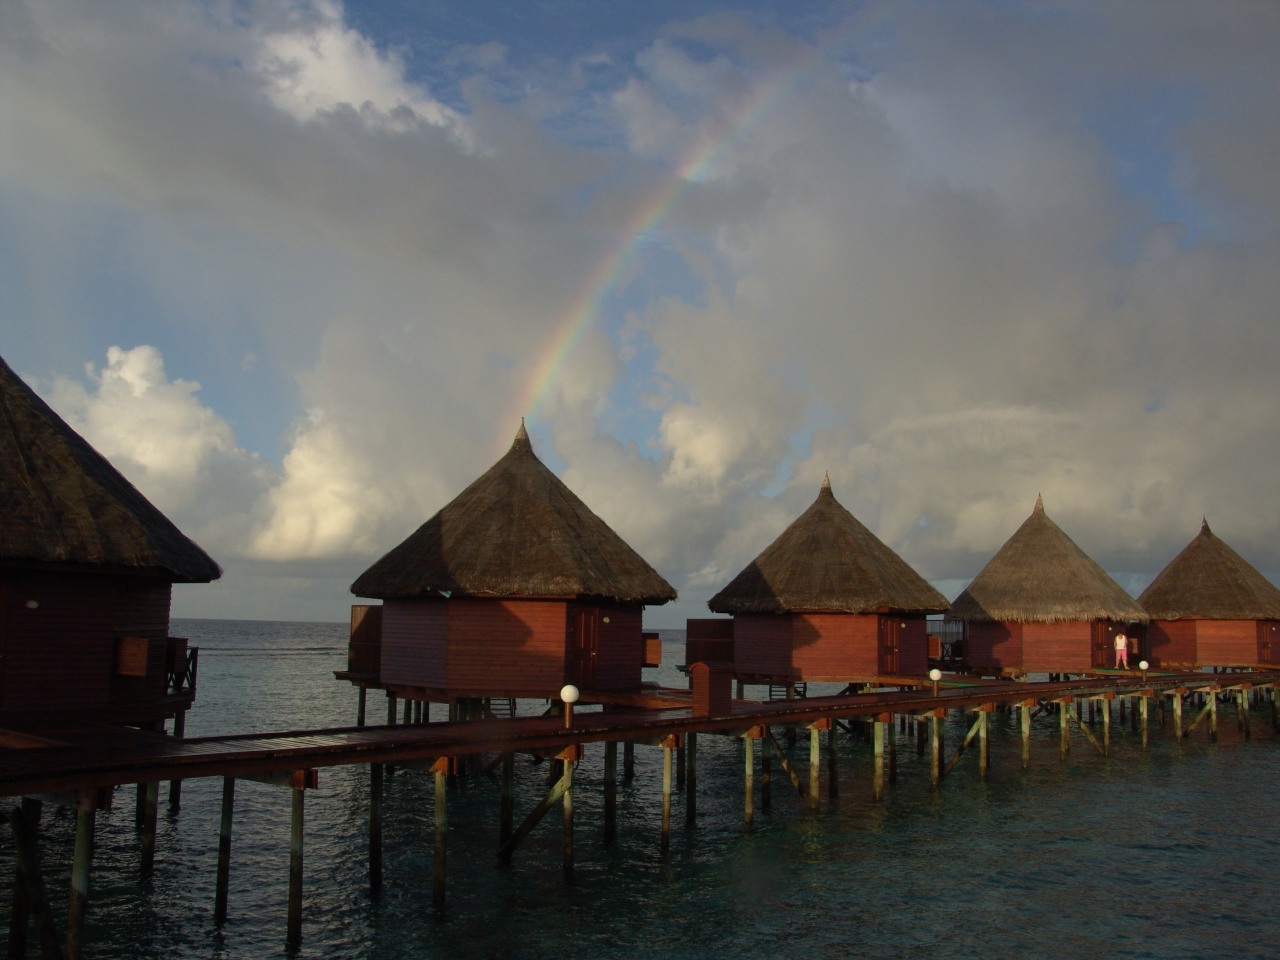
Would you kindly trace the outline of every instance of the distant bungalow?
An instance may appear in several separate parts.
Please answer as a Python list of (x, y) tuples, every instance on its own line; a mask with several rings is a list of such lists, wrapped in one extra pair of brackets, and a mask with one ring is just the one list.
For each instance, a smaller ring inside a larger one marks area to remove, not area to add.
[(185, 642), (169, 640), (172, 583), (207, 583), (222, 575), (219, 566), (188, 538), (46, 404), (0, 358), (0, 500), (5, 506), (0, 532), (0, 723), (9, 727), (56, 721), (94, 721), (155, 725), (190, 708), (193, 692), (187, 682)]
[[(1115, 666), (1114, 633), (1148, 620), (1143, 608), (1048, 517), (1038, 495), (1033, 512), (952, 604), (947, 617), (967, 623), (965, 648), (971, 671), (983, 675), (1022, 675), (1030, 673), (1077, 674)], [(1129, 661), (1136, 665), (1141, 652), (1136, 650)]]
[(713, 612), (732, 614), (732, 654), (735, 674), (744, 681), (841, 681), (895, 675), (923, 676), (927, 670), (928, 644), (926, 615), (946, 611), (946, 599), (837, 501), (825, 476), (816, 501), (707, 604)]
[(408, 538), (375, 563), (351, 585), (355, 596), (382, 599), (378, 683), (410, 699), (442, 702), (495, 697), (555, 697), (566, 682), (575, 683), (587, 697), (590, 692), (639, 690), (644, 662), (642, 607), (675, 600), (676, 591), (535, 456), (523, 422), (508, 453)]
[(1229, 666), (1280, 663), (1280, 590), (1217, 536), (1212, 533), (1205, 519), (1199, 533), (1161, 572), (1138, 598), (1151, 619), (1148, 635), (1152, 663), (1160, 664)]

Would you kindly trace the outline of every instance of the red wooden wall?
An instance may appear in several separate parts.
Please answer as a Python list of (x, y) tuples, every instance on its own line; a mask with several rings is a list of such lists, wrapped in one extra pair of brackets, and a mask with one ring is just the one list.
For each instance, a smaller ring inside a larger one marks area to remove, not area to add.
[(741, 614), (734, 617), (734, 664), (737, 674), (808, 680), (837, 680), (876, 676), (891, 671), (881, 654), (882, 628), (893, 628), (898, 636), (898, 662), (892, 672), (901, 675), (923, 676), (927, 671), (928, 644), (926, 618), (922, 615), (890, 615), (806, 612), (789, 614)]
[[(1023, 670), (1028, 673), (1083, 673), (1095, 668), (1093, 652), (1093, 625), (1091, 621), (1059, 621), (1050, 623), (1028, 622), (1022, 625)], [(1114, 649), (1110, 653), (1114, 664)]]
[(1177, 664), (1193, 665), (1197, 662), (1195, 620), (1162, 621), (1153, 619), (1148, 627), (1147, 634), (1149, 654), (1149, 662), (1154, 666)]
[(1246, 665), (1258, 662), (1259, 656), (1257, 620), (1195, 620), (1194, 624), (1196, 648), (1196, 662), (1201, 665), (1224, 666)]
[[(1123, 629), (1122, 625), (1101, 621), (1013, 622), (973, 622), (968, 624), (965, 648), (971, 671), (979, 675), (993, 676), (1005, 673), (1084, 673), (1100, 667), (1111, 667), (1114, 663), (1113, 641), (1116, 629)], [(1130, 653), (1130, 665), (1135, 666), (1141, 655)]]
[(1006, 672), (1021, 672), (1023, 659), (1022, 624), (1018, 622), (999, 623), (987, 622), (972, 622), (967, 625), (965, 652), (972, 673), (987, 676), (998, 676)]
[(573, 678), (571, 668), (572, 617), (582, 610), (594, 611), (597, 640), (593, 683), (580, 682), (584, 689), (614, 691), (639, 689), (643, 667), (642, 607), (575, 603), (562, 599), (441, 598), (437, 599), (389, 600), (384, 603), (380, 678), (384, 683), (431, 688), (460, 695), (481, 696), (557, 696), (561, 687)]
[[(169, 628), (171, 585), (163, 580), (94, 574), (13, 572), (0, 575), (0, 717), (23, 714), (60, 715), (72, 720), (108, 719), (114, 722), (160, 718), (159, 706), (166, 695), (165, 649)], [(116, 654), (120, 637), (145, 637), (145, 676), (118, 676)]]
[(1280, 632), (1272, 621), (1184, 619), (1180, 620), (1153, 620), (1149, 626), (1148, 633), (1152, 665), (1238, 666), (1264, 662), (1280, 662)]

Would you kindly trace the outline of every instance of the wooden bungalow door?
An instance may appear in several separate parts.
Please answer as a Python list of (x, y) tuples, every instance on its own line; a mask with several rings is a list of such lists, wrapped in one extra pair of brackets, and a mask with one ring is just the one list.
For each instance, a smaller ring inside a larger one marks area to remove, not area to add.
[(878, 674), (892, 676), (899, 674), (899, 659), (900, 625), (897, 617), (887, 617), (881, 616), (879, 620), (879, 643)]
[(1258, 663), (1273, 663), (1280, 662), (1280, 634), (1280, 622), (1263, 620), (1257, 622)]
[(599, 645), (599, 629), (601, 613), (598, 607), (571, 605), (569, 609), (570, 624), (569, 665), (570, 682), (582, 689), (591, 689), (595, 683), (597, 657)]
[(1106, 621), (1092, 621), (1091, 626), (1092, 652), (1091, 665), (1094, 669), (1113, 667), (1115, 660), (1114, 637)]

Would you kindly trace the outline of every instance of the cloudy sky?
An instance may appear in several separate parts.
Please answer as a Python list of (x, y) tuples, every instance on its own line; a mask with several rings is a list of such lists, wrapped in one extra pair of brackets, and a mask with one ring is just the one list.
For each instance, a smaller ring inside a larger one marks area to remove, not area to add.
[(537, 454), (680, 591), (679, 603), (646, 611), (646, 626), (680, 626), (813, 500), (827, 471), (839, 501), (949, 597), (960, 591), (1043, 497), (1048, 515), (1134, 594), (1198, 532), (1201, 519), (1274, 581), (1280, 578), (1280, 119), (1280, 6), (1268, 0), (944, 2), (473, 0), (112, 0), (4, 0), (0, 15), (0, 356), (226, 569), (220, 583), (176, 589), (174, 615), (345, 620), (352, 580), (498, 459), (525, 416)]

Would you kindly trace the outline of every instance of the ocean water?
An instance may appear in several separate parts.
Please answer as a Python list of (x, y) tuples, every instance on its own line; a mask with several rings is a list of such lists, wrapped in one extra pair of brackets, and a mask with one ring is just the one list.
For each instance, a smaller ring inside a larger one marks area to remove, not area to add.
[[(367, 769), (324, 768), (306, 806), (303, 958), (768, 958), (997, 958), (1001, 957), (1268, 958), (1280, 956), (1276, 902), (1280, 879), (1280, 832), (1277, 828), (1280, 743), (1262, 714), (1255, 715), (1251, 741), (1240, 736), (1232, 707), (1223, 706), (1216, 745), (1200, 730), (1180, 745), (1153, 722), (1148, 751), (1127, 724), (1112, 723), (1112, 756), (1103, 759), (1075, 732), (1069, 759), (1059, 759), (1056, 717), (1036, 718), (1031, 769), (1022, 770), (1016, 721), (995, 717), (991, 774), (983, 782), (969, 753), (936, 792), (908, 734), (897, 732), (898, 778), (880, 803), (871, 797), (871, 747), (858, 737), (839, 737), (839, 799), (824, 801), (810, 813), (774, 764), (773, 808), (743, 827), (742, 748), (735, 740), (704, 735), (698, 741), (698, 823), (685, 828), (683, 800), (675, 797), (669, 851), (660, 848), (661, 750), (637, 746), (635, 779), (620, 785), (616, 842), (602, 843), (601, 746), (590, 747), (575, 777), (575, 872), (568, 883), (561, 873), (559, 811), (549, 814), (504, 867), (497, 860), (498, 776), (477, 773), (449, 792), (448, 903), (442, 912), (432, 907), (434, 785), (428, 773), (401, 769), (387, 782), (384, 812), (384, 890), (376, 899), (367, 889)], [(219, 929), (212, 923), (221, 787), (221, 779), (185, 782), (180, 812), (161, 810), (154, 875), (139, 880), (133, 787), (121, 787), (112, 810), (99, 815), (84, 955), (96, 958), (252, 958), (284, 956), (291, 795), (283, 788), (238, 781), (228, 922)], [(346, 625), (188, 620), (173, 627), (201, 648), (198, 700), (186, 726), (191, 736), (352, 724), (356, 714), (356, 690), (331, 675), (345, 666)], [(74, 824), (72, 812), (46, 805), (41, 838), (44, 874), (59, 925), (64, 920)], [(540, 800), (548, 784), (547, 764), (517, 759), (517, 822)], [(680, 633), (666, 633), (663, 666), (648, 678), (679, 684)], [(946, 730), (951, 751), (964, 735), (966, 720), (953, 713)], [(0, 834), (0, 873), (13, 870), (12, 840)], [(807, 765), (808, 737), (800, 736), (793, 757), (802, 778)], [(9, 899), (0, 895), (0, 936), (7, 936)], [(370, 695), (370, 721), (386, 714), (381, 698)]]

